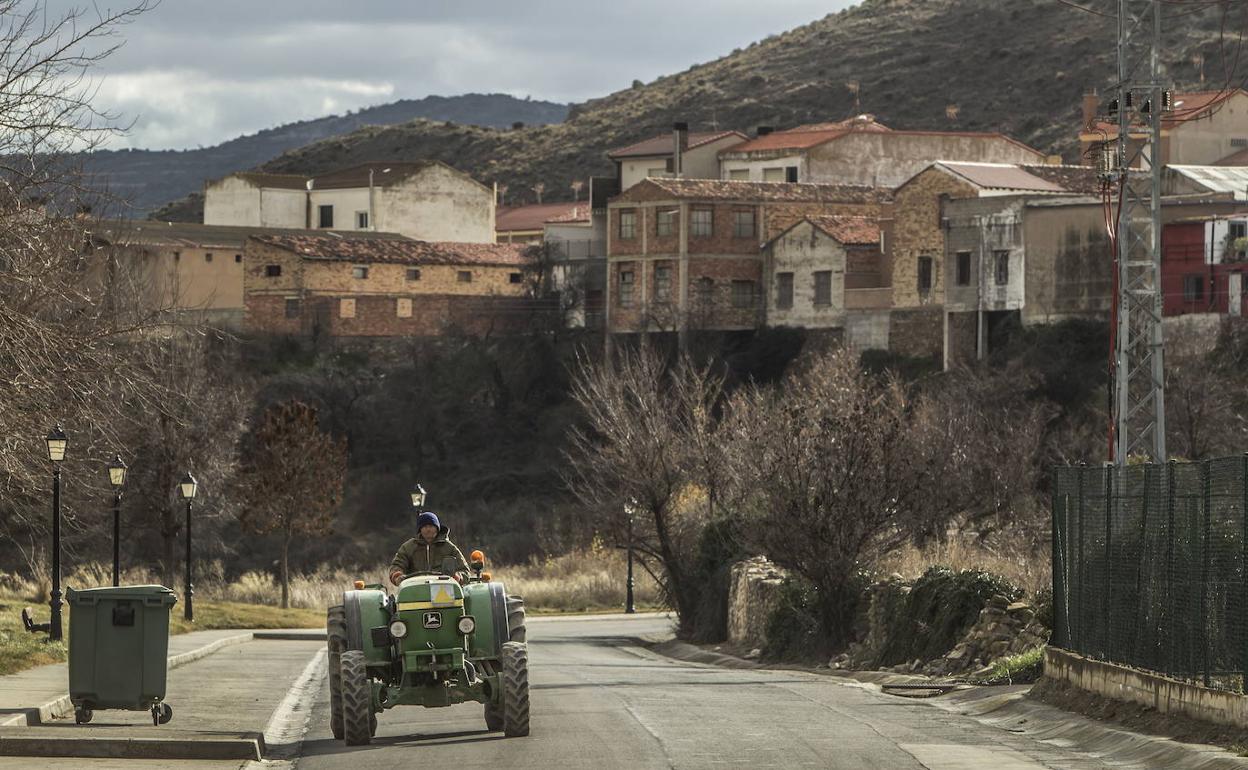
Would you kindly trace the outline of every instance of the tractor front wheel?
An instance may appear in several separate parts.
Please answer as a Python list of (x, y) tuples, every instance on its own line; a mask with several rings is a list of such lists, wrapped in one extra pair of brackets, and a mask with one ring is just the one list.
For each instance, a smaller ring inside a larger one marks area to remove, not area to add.
[(508, 641), (526, 643), (527, 638), (525, 608), (523, 598), (518, 595), (506, 596), (506, 610), (508, 626)]
[(496, 732), (504, 729), (504, 715), (502, 707), (491, 703), (486, 703), (484, 707), (484, 714), (487, 731)]
[(501, 659), (502, 665), (501, 677), (503, 689), (503, 727), (505, 735), (509, 737), (520, 737), (529, 735), (529, 687), (527, 667), (527, 645), (515, 642), (507, 642), (502, 645)]
[(372, 685), (367, 674), (366, 663), (363, 651), (350, 650), (342, 653), (340, 663), (342, 710), (345, 744), (351, 746), (369, 744), (374, 731), (375, 717), (372, 708)]
[(327, 615), (328, 675), (330, 694), (330, 724), (332, 733), (335, 739), (341, 740), (344, 736), (341, 679), (341, 653), (346, 650), (348, 644), (345, 611), (342, 605), (328, 608)]

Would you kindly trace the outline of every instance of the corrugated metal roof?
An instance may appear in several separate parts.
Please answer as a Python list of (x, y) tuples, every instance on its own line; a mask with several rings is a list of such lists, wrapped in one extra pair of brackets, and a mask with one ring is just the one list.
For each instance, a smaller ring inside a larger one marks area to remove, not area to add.
[(1184, 177), (1214, 193), (1228, 193), (1233, 195), (1236, 200), (1248, 200), (1248, 167), (1238, 166), (1206, 166), (1168, 165), (1167, 169)]
[(1015, 164), (981, 163), (940, 161), (938, 165), (965, 179), (972, 184), (985, 189), (1016, 190), (1042, 192), (1065, 192), (1065, 188), (1056, 183), (1027, 172)]

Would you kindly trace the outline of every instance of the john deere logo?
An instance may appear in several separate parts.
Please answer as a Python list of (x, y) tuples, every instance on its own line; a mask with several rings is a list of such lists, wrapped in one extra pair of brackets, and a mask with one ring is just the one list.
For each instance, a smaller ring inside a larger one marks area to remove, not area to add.
[(442, 623), (440, 612), (433, 611), (435, 612), (424, 612), (423, 625), (426, 629), (437, 629), (441, 627)]

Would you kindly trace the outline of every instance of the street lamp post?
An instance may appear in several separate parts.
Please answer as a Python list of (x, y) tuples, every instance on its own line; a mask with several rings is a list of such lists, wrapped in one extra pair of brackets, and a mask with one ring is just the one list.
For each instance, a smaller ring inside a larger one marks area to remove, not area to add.
[(62, 614), (61, 569), (60, 559), (61, 555), (61, 476), (60, 463), (64, 460), (68, 442), (67, 437), (59, 424), (46, 436), (46, 441), (49, 460), (53, 463), (52, 540), (52, 590), (50, 600), (51, 616), (49, 630), (49, 638), (55, 641), (63, 638)]
[(185, 593), (184, 618), (189, 622), (193, 622), (192, 544), (192, 502), (196, 495), (198, 486), (197, 482), (188, 469), (185, 476), (179, 485), (179, 493), (186, 504), (186, 518), (185, 522), (186, 536), (185, 583)]
[(118, 453), (108, 468), (110, 482), (114, 490), (113, 513), (113, 587), (119, 586), (120, 563), (120, 505), (122, 497), (122, 489), (126, 480), (127, 466)]
[(635, 614), (634, 587), (634, 559), (633, 544), (634, 530), (633, 526), (636, 507), (636, 501), (630, 501), (625, 507), (628, 526), (626, 551), (627, 549), (627, 573), (625, 614)]
[(421, 484), (417, 483), (414, 487), (410, 494), (413, 508), (419, 513), (423, 512), (426, 498), (426, 492)]

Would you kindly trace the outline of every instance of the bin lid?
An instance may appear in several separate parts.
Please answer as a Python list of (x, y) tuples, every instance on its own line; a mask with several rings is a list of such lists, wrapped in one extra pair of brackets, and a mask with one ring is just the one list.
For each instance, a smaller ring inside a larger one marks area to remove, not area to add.
[(159, 598), (165, 603), (172, 604), (176, 603), (177, 599), (172, 589), (159, 585), (132, 585), (130, 586), (111, 586), (81, 589), (66, 588), (66, 600), (70, 603), (95, 603), (102, 600), (149, 600), (153, 598)]

